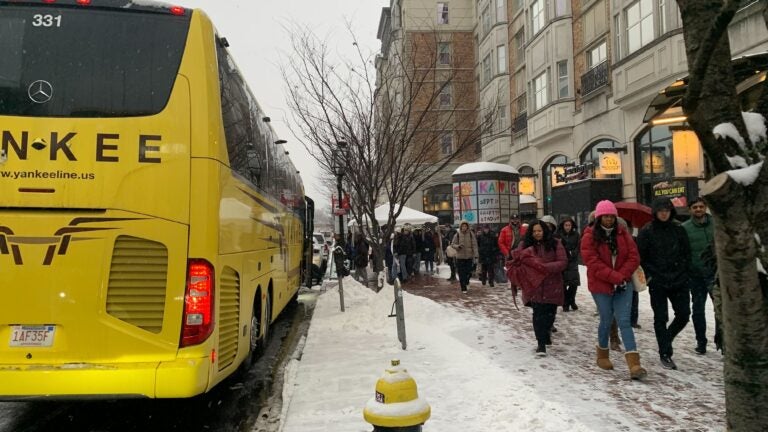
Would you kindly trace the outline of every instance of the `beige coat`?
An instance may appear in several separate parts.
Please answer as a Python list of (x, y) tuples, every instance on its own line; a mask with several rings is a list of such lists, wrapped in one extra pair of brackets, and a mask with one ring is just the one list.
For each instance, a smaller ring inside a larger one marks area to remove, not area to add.
[(469, 229), (465, 235), (459, 230), (452, 240), (451, 244), (457, 251), (456, 259), (475, 259), (479, 258), (479, 251), (476, 236)]

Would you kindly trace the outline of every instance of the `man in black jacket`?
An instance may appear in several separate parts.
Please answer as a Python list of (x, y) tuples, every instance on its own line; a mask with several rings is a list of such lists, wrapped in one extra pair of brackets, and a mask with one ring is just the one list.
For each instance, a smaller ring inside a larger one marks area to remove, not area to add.
[[(667, 197), (654, 200), (652, 207), (653, 220), (640, 230), (637, 241), (641, 259), (641, 264), (647, 276), (652, 307), (654, 314), (654, 328), (662, 366), (669, 369), (678, 369), (672, 358), (673, 352), (672, 343), (677, 334), (685, 327), (690, 318), (689, 270), (691, 265), (690, 248), (686, 231), (675, 219), (676, 212), (672, 203)], [(674, 310), (674, 318), (668, 327), (668, 300)]]

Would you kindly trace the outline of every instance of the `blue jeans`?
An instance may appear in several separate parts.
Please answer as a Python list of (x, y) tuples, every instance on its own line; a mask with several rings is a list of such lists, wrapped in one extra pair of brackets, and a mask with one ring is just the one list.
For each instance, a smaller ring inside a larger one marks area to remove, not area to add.
[(691, 277), (690, 281), (690, 285), (692, 300), (692, 311), (691, 320), (692, 320), (698, 345), (702, 346), (706, 346), (707, 342), (706, 333), (706, 325), (705, 310), (706, 302), (712, 288), (713, 282), (713, 277)]
[(598, 343), (601, 348), (605, 348), (609, 347), (609, 335), (613, 319), (615, 318), (620, 331), (624, 346), (627, 352), (637, 351), (636, 343), (633, 330), (631, 326), (631, 316), (632, 295), (634, 288), (632, 284), (628, 283), (623, 291), (616, 292), (612, 295), (600, 294), (593, 294), (593, 298), (597, 306), (600, 318), (598, 329)]

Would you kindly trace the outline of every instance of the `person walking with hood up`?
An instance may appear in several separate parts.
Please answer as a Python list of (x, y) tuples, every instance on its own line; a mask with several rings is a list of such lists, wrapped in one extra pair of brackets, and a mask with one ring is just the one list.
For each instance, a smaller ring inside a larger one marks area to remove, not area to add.
[(580, 284), (580, 276), (578, 267), (579, 263), (580, 249), (580, 236), (575, 221), (570, 217), (564, 217), (560, 223), (558, 228), (557, 233), (566, 250), (568, 257), (568, 265), (566, 269), (563, 273), (563, 278), (565, 294), (563, 309), (564, 313), (570, 310), (577, 311), (578, 307), (575, 302), (577, 289)]
[(459, 230), (453, 239), (451, 244), (456, 250), (456, 265), (462, 293), (466, 293), (472, 271), (473, 265), (477, 265), (479, 254), (478, 244), (475, 235), (471, 230), (467, 221), (462, 219)]
[(632, 275), (639, 265), (640, 259), (636, 245), (631, 235), (625, 227), (617, 223), (618, 213), (614, 204), (608, 200), (598, 202), (595, 211), (595, 224), (586, 229), (581, 240), (580, 252), (587, 268), (588, 287), (597, 306), (600, 318), (598, 328), (597, 364), (601, 369), (608, 370), (614, 369), (609, 357), (609, 336), (614, 318), (621, 332), (626, 350), (625, 357), (632, 379), (642, 379), (648, 374), (641, 365), (631, 322), (632, 287), (631, 282)]
[(561, 242), (554, 239), (546, 223), (537, 220), (531, 222), (523, 240), (517, 249), (511, 251), (512, 259), (506, 263), (511, 268), (508, 272), (512, 283), (522, 288), (522, 298), (524, 305), (532, 307), (533, 311), (533, 325), (537, 343), (536, 355), (541, 356), (547, 356), (546, 345), (551, 345), (551, 331), (555, 318), (558, 306), (562, 306), (564, 297), (562, 275), (567, 265), (566, 251)]
[[(653, 220), (640, 230), (637, 241), (642, 265), (648, 281), (651, 304), (654, 314), (654, 329), (659, 349), (660, 359), (663, 367), (669, 369), (677, 369), (676, 363), (672, 360), (673, 350), (672, 344), (674, 339), (687, 324), (690, 317), (690, 304), (689, 281), (691, 262), (690, 244), (685, 229), (675, 221), (676, 212), (670, 198), (657, 198), (652, 205)], [(671, 303), (674, 313), (674, 318), (668, 327), (668, 302)]]

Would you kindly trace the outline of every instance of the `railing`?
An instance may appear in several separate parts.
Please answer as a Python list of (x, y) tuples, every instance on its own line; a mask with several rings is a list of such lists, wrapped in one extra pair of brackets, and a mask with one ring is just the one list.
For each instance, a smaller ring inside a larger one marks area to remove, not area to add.
[(527, 112), (524, 112), (516, 117), (514, 120), (513, 125), (513, 131), (517, 132), (522, 131), (527, 129)]
[(590, 70), (581, 77), (582, 89), (581, 87), (582, 96), (586, 96), (601, 87), (607, 84), (609, 79), (609, 71), (608, 62), (604, 61)]

